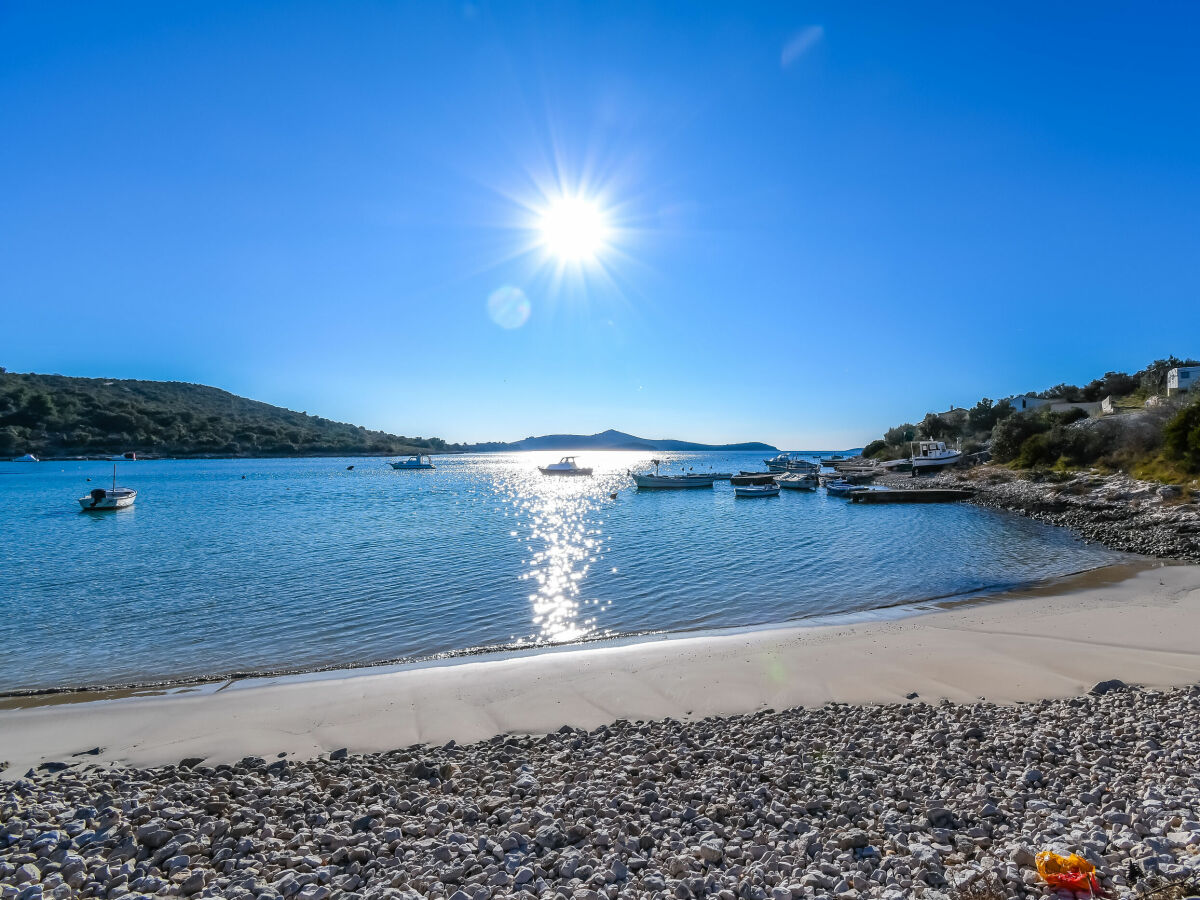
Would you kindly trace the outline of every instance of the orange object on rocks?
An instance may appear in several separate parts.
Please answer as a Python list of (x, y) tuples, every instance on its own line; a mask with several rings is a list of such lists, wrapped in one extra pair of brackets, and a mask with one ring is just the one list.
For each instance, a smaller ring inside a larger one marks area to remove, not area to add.
[(1051, 888), (1082, 892), (1099, 893), (1101, 889), (1094, 873), (1096, 868), (1085, 859), (1073, 853), (1066, 857), (1050, 851), (1042, 851), (1036, 855), (1036, 866), (1039, 874)]

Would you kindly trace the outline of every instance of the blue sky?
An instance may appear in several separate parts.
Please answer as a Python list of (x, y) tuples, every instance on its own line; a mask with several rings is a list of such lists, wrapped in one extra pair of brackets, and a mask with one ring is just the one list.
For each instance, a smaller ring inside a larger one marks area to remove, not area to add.
[[(765, 440), (784, 447), (850, 447), (924, 411), (1140, 366), (1163, 354), (1200, 355), (1200, 69), (1193, 46), (1200, 20), (1196, 4), (433, 3), (11, 3), (0, 4), (0, 362), (11, 370), (198, 381), (278, 404), (391, 431), (474, 441), (606, 428), (698, 440)], [(604, 209), (609, 235), (593, 261), (565, 266), (537, 245), (536, 213), (562, 186)], [(488, 295), (505, 286), (523, 291), (530, 311), (523, 326), (504, 329), (489, 316)]]

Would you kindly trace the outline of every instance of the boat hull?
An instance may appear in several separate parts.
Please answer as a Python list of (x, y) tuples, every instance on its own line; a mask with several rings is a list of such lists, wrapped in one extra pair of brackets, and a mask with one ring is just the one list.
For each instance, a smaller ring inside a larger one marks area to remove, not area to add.
[(747, 486), (735, 488), (735, 496), (739, 498), (748, 498), (769, 497), (778, 496), (780, 489), (778, 486), (764, 486)]
[(779, 487), (790, 490), (809, 491), (815, 491), (819, 485), (817, 479), (810, 477), (803, 477), (792, 479), (787, 477), (783, 477), (777, 481)]
[(435, 468), (435, 466), (431, 464), (411, 465), (407, 465), (396, 463), (389, 463), (394, 470), (404, 471), (405, 470), (430, 470)]
[(962, 453), (957, 453), (952, 456), (931, 458), (915, 457), (912, 460), (912, 469), (916, 471), (923, 470), (939, 469), (955, 465), (961, 461), (962, 457)]
[(640, 489), (677, 489), (712, 488), (715, 479), (711, 476), (672, 476), (638, 475), (633, 476), (636, 486)]
[(121, 493), (115, 496), (111, 496), (111, 492), (106, 492), (106, 496), (102, 499), (95, 499), (89, 495), (78, 499), (81, 509), (88, 512), (94, 512), (111, 511), (131, 507), (136, 499), (136, 491), (130, 491)]
[(731, 483), (735, 486), (740, 486), (774, 484), (775, 474), (768, 472), (766, 473), (743, 473), (730, 478)]
[(562, 469), (554, 469), (538, 467), (540, 472), (544, 475), (561, 476), (591, 476), (593, 472), (592, 468)]

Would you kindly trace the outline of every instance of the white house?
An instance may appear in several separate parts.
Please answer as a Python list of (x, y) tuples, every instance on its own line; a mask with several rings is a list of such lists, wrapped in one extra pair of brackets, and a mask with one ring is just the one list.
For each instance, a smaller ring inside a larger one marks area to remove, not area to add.
[(1017, 413), (1031, 410), (1052, 403), (1053, 401), (1036, 397), (1031, 394), (1012, 396), (1005, 399)]
[(1178, 367), (1169, 370), (1167, 374), (1167, 395), (1171, 396), (1178, 393), (1187, 391), (1200, 383), (1200, 365), (1190, 367)]

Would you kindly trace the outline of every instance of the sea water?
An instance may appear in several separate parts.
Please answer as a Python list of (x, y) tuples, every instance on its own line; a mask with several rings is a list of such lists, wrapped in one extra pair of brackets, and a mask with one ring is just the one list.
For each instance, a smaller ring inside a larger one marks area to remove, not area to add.
[[(1118, 554), (1036, 521), (967, 504), (859, 505), (818, 492), (783, 492), (776, 498), (736, 499), (728, 481), (707, 489), (638, 492), (627, 473), (649, 467), (649, 453), (579, 451), (579, 464), (596, 470), (592, 477), (546, 477), (537, 470), (562, 453), (480, 454), (436, 457), (434, 471), (394, 471), (384, 459), (165, 460), (118, 463), (117, 483), (139, 491), (135, 507), (108, 513), (81, 513), (76, 498), (111, 483), (112, 464), (83, 462), (8, 465), (0, 484), (0, 690), (139, 683), (207, 675), (361, 664), (478, 649), (559, 644), (608, 636), (761, 625), (872, 611), (1013, 587), (1118, 561)], [(762, 454), (658, 453), (664, 472), (762, 470)]]

